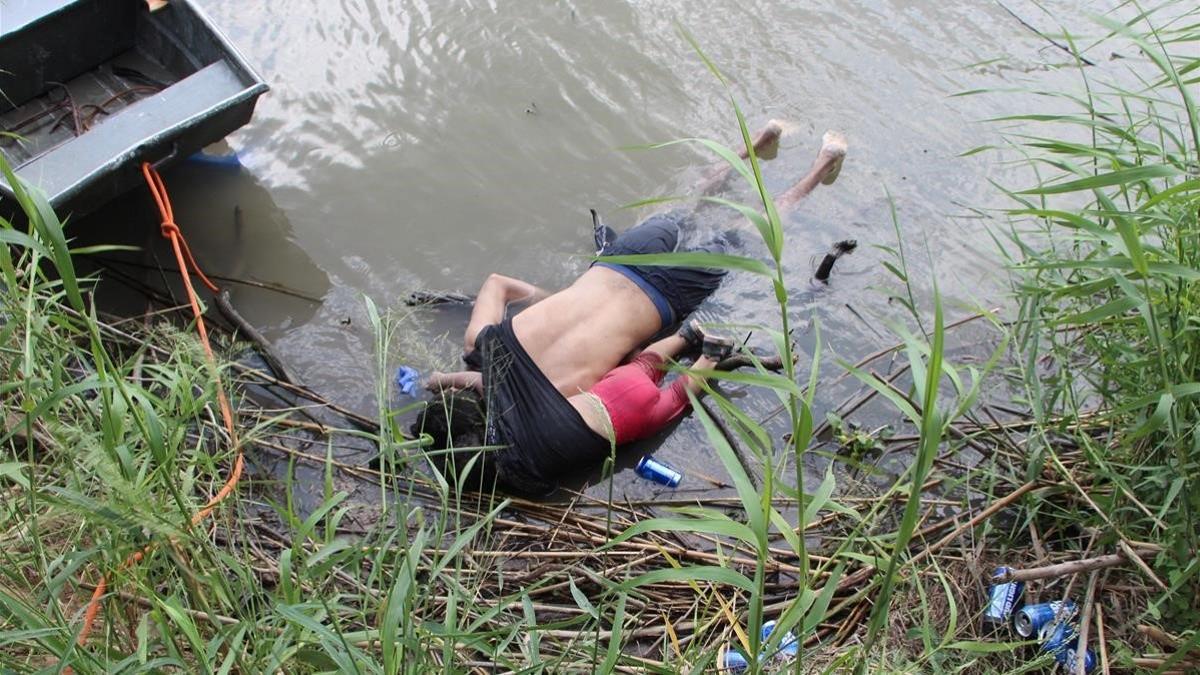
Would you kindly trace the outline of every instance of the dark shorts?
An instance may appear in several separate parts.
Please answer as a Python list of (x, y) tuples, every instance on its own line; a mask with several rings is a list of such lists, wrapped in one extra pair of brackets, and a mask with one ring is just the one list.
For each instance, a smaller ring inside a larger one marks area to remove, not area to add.
[[(599, 260), (595, 264), (616, 270), (629, 278), (646, 292), (658, 310), (664, 328), (680, 322), (693, 312), (703, 301), (717, 289), (725, 275), (725, 270), (704, 268), (613, 264)], [(621, 234), (601, 252), (604, 256), (656, 254), (680, 251), (679, 245), (681, 229), (693, 227), (688, 212), (677, 210), (652, 216), (641, 223)], [(724, 252), (732, 242), (727, 235), (722, 235), (703, 244), (682, 249), (687, 251)]]
[(591, 430), (578, 412), (545, 376), (518, 341), (512, 328), (510, 318), (501, 323), (487, 326), (477, 336), (472, 359), (479, 363), (483, 377), (487, 424), (484, 443), (501, 447), (484, 455), (484, 474), (490, 473), (505, 490), (535, 497), (544, 495), (555, 489), (561, 476), (599, 463), (610, 454), (611, 445), (608, 440)]

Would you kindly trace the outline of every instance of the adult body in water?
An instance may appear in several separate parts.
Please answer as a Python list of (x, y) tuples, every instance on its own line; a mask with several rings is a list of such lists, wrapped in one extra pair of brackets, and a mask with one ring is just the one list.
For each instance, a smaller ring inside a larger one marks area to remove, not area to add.
[[(684, 319), (719, 286), (724, 271), (696, 268), (610, 264), (600, 260), (563, 291), (551, 294), (526, 282), (494, 273), (480, 288), (464, 337), (464, 358), (471, 370), (432, 376), (428, 385), (434, 390), (473, 389), (481, 393), (482, 401), (444, 396), (426, 408), (413, 431), (431, 434), (437, 448), (500, 446), (483, 464), (485, 480), (496, 479), (510, 491), (538, 495), (554, 488), (558, 475), (608, 456), (611, 442), (593, 431), (566, 398), (585, 392), (655, 335)], [(675, 211), (651, 217), (617, 237), (601, 252), (606, 255), (665, 254), (678, 249), (681, 231), (694, 226), (693, 213)], [(848, 146), (842, 134), (828, 131), (809, 171), (774, 201), (781, 215), (792, 210), (819, 185), (831, 183), (840, 170)], [(756, 155), (777, 145), (782, 127), (772, 122), (753, 139)], [(721, 252), (729, 245), (728, 237), (718, 236), (713, 241), (688, 249)], [(700, 190), (702, 194), (721, 189), (728, 172), (711, 175)], [(533, 303), (513, 318), (504, 318), (508, 304), (520, 301)]]

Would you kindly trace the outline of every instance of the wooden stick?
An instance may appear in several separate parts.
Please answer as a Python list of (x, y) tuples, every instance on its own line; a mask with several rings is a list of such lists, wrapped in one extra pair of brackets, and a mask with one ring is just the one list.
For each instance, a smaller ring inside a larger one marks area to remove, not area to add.
[(1087, 648), (1091, 618), (1095, 603), (1096, 586), (1099, 573), (1099, 569), (1094, 569), (1090, 574), (1082, 612), (1079, 623), (1080, 627), (1079, 632), (1078, 644), (1076, 648), (1075, 663), (1075, 675), (1086, 675), (1087, 671), (1085, 667), (1085, 655)]
[(228, 290), (222, 290), (214, 296), (216, 304), (222, 315), (234, 325), (236, 331), (239, 331), (257, 346), (265, 361), (281, 380), (294, 385), (298, 380), (286, 367), (276, 355), (272, 346), (261, 333), (236, 311), (232, 305)]
[(1103, 605), (1096, 605), (1096, 618), (1098, 654), (1101, 675), (1109, 675), (1110, 671), (1106, 642), (1106, 638), (1105, 625), (1103, 617)]
[[(312, 295), (277, 283), (267, 282), (215, 274), (205, 274), (212, 280), (252, 287), (294, 297), (318, 304), (323, 302), (321, 298)], [(111, 270), (111, 265), (121, 265), (141, 269), (153, 269), (161, 272), (179, 272), (178, 268), (171, 266), (154, 265), (102, 256), (95, 256), (91, 258)], [(170, 286), (164, 282), (164, 288), (170, 293)]]
[[(1055, 564), (1034, 568), (1019, 570), (1010, 569), (996, 578), (998, 583), (1006, 583), (1012, 581), (1024, 582), (1043, 579), (1047, 579), (1088, 572), (1122, 565), (1131, 561), (1126, 553), (1113, 554)], [(1153, 551), (1136, 551), (1139, 557), (1146, 557), (1154, 555)]]
[[(1133, 665), (1148, 668), (1161, 668), (1167, 662), (1167, 658), (1155, 657), (1135, 657), (1132, 659)], [(1175, 664), (1184, 668), (1200, 666), (1200, 662), (1196, 662), (1185, 659)], [(1164, 671), (1169, 673), (1173, 672), (1182, 673), (1189, 672), (1185, 670), (1173, 670), (1171, 671)]]

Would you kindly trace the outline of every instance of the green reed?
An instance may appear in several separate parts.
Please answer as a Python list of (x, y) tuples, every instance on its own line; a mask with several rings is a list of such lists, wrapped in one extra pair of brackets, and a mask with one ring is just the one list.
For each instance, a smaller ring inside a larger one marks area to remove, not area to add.
[[(1015, 115), (996, 120), (1011, 129), (1008, 147), (1019, 151), (1038, 178), (1034, 186), (1007, 191), (1015, 202), (1005, 240), (1020, 312), (1014, 330), (1020, 355), (1017, 368), (1027, 402), (1039, 422), (1027, 471), (1032, 475), (1046, 465), (1084, 505), (1078, 508), (1041, 508), (1039, 517), (1062, 526), (1091, 528), (1100, 535), (1095, 545), (1121, 551), (1132, 540), (1154, 542), (1164, 549), (1149, 565), (1160, 579), (1148, 581), (1155, 591), (1144, 613), (1131, 620), (1157, 619), (1188, 638), (1171, 663), (1200, 642), (1200, 632), (1188, 630), (1200, 623), (1200, 566), (1195, 553), (1200, 543), (1200, 334), (1195, 323), (1200, 300), (1200, 118), (1194, 95), (1200, 69), (1200, 12), (1188, 3), (1168, 2), (1148, 10), (1133, 2), (1137, 15), (1126, 24), (1099, 17), (1104, 42), (1133, 43), (1141, 55), (1119, 70), (1080, 68), (1080, 92), (1041, 92), (1060, 113)], [(1069, 435), (1082, 450), (1082, 460), (1064, 457), (1051, 437)], [(1081, 477), (1091, 480), (1091, 507), (1078, 492)], [(1082, 431), (1086, 429), (1107, 428), (1104, 437)]]

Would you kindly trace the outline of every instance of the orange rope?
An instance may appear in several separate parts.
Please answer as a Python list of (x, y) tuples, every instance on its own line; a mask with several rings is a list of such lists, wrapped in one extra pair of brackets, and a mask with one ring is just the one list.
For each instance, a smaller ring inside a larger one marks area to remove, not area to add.
[[(231, 473), (223, 486), (191, 519), (191, 526), (197, 525), (211, 515), (215, 508), (235, 490), (244, 469), (244, 457), (234, 424), (232, 409), (226, 396), (213, 350), (210, 344), (198, 298), (189, 275), (194, 272), (211, 292), (216, 293), (220, 291), (199, 268), (179, 228), (174, 221), (173, 211), (165, 185), (159, 173), (148, 163), (142, 163), (142, 172), (162, 216), (161, 233), (171, 242), (207, 360), (216, 384), (216, 393), (223, 421), (236, 453)], [(99, 609), (101, 600), (107, 588), (107, 576), (102, 576), (95, 588), (84, 615), (82, 628), (77, 639), (78, 646), (86, 643)], [(140, 562), (156, 545), (152, 543), (128, 557), (119, 569), (126, 569)]]

